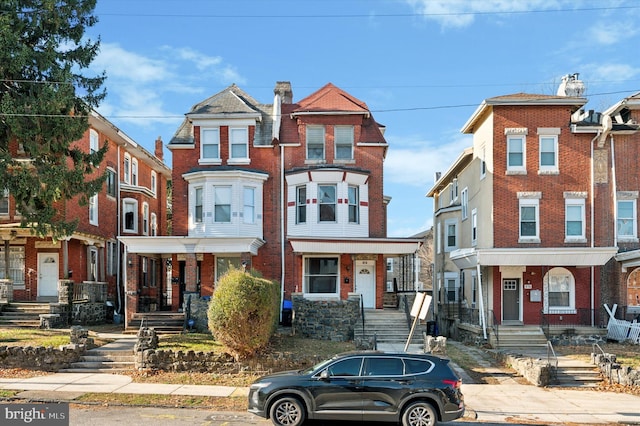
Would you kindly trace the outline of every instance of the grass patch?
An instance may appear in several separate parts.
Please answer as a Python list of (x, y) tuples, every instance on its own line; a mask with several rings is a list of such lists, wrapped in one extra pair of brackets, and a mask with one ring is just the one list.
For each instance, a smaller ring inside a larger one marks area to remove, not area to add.
[(27, 328), (10, 328), (6, 329), (0, 329), (0, 345), (9, 346), (32, 346), (57, 347), (62, 345), (66, 345), (70, 343), (70, 334), (68, 331), (54, 330), (43, 330)]
[(0, 390), (0, 398), (11, 398), (18, 394), (18, 393), (22, 391), (12, 390)]
[(87, 393), (76, 399), (72, 402), (88, 404), (99, 404), (104, 406), (113, 405), (168, 407), (205, 408), (220, 411), (245, 411), (247, 408), (247, 402), (246, 397), (218, 397), (196, 396), (170, 395), (144, 394), (127, 394), (105, 393)]
[(207, 333), (186, 333), (188, 334), (164, 335), (160, 336), (158, 349), (161, 350), (185, 351), (206, 352), (210, 352), (223, 353), (225, 350), (225, 346), (216, 341), (212, 335)]

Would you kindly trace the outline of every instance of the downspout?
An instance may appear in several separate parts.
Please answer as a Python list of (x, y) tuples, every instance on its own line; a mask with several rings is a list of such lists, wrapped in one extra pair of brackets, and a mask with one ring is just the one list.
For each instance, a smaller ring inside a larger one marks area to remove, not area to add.
[[(121, 288), (126, 284), (126, 270), (124, 266), (127, 262), (121, 262), (121, 258), (120, 254), (126, 255), (126, 249), (119, 238), (121, 235), (121, 189), (120, 181), (121, 171), (121, 160), (120, 156), (121, 152), (121, 148), (118, 144), (117, 155), (117, 164), (116, 173), (117, 195), (116, 199), (117, 211), (116, 213), (117, 225), (118, 245), (117, 243), (118, 256), (116, 256), (116, 265), (117, 277), (116, 275), (119, 314), (123, 314), (121, 312), (123, 305)], [(126, 307), (127, 299), (125, 296), (124, 301), (124, 311), (126, 315)], [(126, 327), (127, 319), (125, 314), (124, 323)], [(121, 271), (121, 265), (123, 266)]]
[(285, 282), (285, 227), (286, 202), (284, 186), (284, 154), (285, 148), (283, 144), (280, 144), (281, 157), (280, 184), (281, 210), (280, 218), (281, 234), (281, 298), (280, 321), (281, 323), (284, 306), (284, 300), (285, 292), (284, 288)]
[(610, 137), (611, 152), (612, 162), (612, 186), (614, 210), (614, 246), (618, 246), (618, 241), (617, 234), (618, 230), (617, 217), (618, 217), (617, 192), (616, 167), (615, 156), (614, 139), (612, 134)]
[[(592, 140), (590, 146), (590, 174), (591, 172), (590, 181), (591, 186), (590, 197), (590, 221), (591, 233), (590, 231), (591, 248), (595, 248), (595, 232), (594, 228), (595, 224), (594, 214), (595, 210), (594, 205), (595, 178), (594, 151), (594, 144), (599, 137), (602, 131), (598, 130), (597, 134)], [(590, 294), (591, 316), (591, 325), (593, 328), (595, 321), (595, 288), (594, 284), (595, 276), (595, 267), (591, 264), (590, 271)]]
[(478, 261), (476, 264), (477, 271), (477, 275), (478, 287), (480, 298), (479, 297), (480, 311), (480, 321), (483, 332), (483, 337), (486, 341), (487, 337), (486, 324), (486, 318), (484, 306), (484, 302), (482, 282), (481, 266)]

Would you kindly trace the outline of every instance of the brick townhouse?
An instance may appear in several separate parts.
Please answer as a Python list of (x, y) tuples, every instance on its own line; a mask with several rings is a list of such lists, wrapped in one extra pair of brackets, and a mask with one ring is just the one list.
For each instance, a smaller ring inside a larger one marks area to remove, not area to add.
[[(181, 309), (187, 294), (205, 298), (212, 295), (218, 279), (230, 266), (255, 269), (265, 277), (281, 283), (282, 300), (290, 301), (294, 293), (310, 300), (344, 300), (356, 294), (367, 308), (382, 308), (386, 269), (385, 256), (415, 253), (421, 241), (417, 239), (395, 239), (386, 237), (386, 208), (390, 199), (383, 194), (383, 161), (389, 147), (383, 135), (384, 127), (376, 122), (366, 104), (330, 83), (295, 103), (290, 82), (277, 82), (272, 105), (260, 103), (235, 84), (194, 105), (168, 145), (173, 157), (173, 236), (124, 238), (129, 253), (158, 253), (172, 258), (172, 308)], [(131, 276), (128, 294), (135, 285)]]
[[(82, 139), (71, 144), (84, 151), (97, 150), (107, 143), (108, 149), (102, 163), (95, 168), (94, 175), (107, 173), (107, 180), (100, 192), (91, 197), (88, 205), (80, 205), (78, 198), (60, 202), (56, 209), (67, 221), (78, 219), (77, 230), (70, 236), (62, 241), (32, 236), (29, 229), (20, 227), (20, 215), (10, 194), (6, 194), (0, 202), (0, 235), (4, 243), (0, 248), (0, 275), (5, 285), (10, 284), (12, 292), (3, 295), (10, 301), (17, 302), (31, 301), (58, 302), (60, 281), (73, 281), (77, 297), (82, 297), (82, 286), (96, 286), (99, 302), (111, 304), (117, 312), (123, 309), (122, 245), (118, 241), (118, 235), (158, 235), (166, 232), (167, 216), (167, 181), (171, 178), (170, 169), (163, 163), (162, 140), (156, 141), (154, 154), (148, 151), (99, 114), (93, 112), (89, 117), (89, 126)], [(156, 298), (159, 305), (163, 303), (156, 289), (162, 288), (162, 272), (160, 259), (130, 258), (129, 263), (143, 263), (149, 272), (145, 281), (150, 290), (141, 293)], [(12, 154), (19, 157), (21, 153), (17, 151)]]
[(607, 316), (602, 304), (620, 304), (622, 317), (640, 312), (640, 302), (637, 267), (640, 263), (637, 216), (639, 185), (638, 155), (640, 104), (638, 95), (627, 98), (603, 112), (584, 111), (587, 99), (581, 96), (583, 85), (574, 74), (564, 79), (573, 85), (573, 91), (561, 87), (557, 95), (515, 94), (485, 99), (463, 126), (462, 133), (473, 135), (473, 142), (437, 180), (427, 195), (434, 198), (435, 260), (434, 269), (440, 330), (454, 334), (462, 330), (454, 324), (460, 322), (485, 335), (495, 325), (540, 326), (551, 325), (573, 331), (577, 327), (599, 327), (606, 324)]

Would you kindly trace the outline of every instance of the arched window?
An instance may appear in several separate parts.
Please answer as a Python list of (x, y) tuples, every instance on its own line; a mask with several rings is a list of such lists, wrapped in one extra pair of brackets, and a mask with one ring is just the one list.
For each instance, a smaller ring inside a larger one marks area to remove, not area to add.
[(548, 271), (544, 277), (544, 313), (562, 313), (567, 314), (576, 313), (575, 302), (575, 279), (572, 273), (565, 268), (557, 267)]
[(628, 308), (632, 308), (634, 313), (640, 311), (640, 267), (631, 272), (627, 280), (627, 304)]

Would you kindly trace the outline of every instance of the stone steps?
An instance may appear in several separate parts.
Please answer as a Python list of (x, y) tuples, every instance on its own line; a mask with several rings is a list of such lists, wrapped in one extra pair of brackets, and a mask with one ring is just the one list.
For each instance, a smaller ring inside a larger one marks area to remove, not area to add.
[(137, 333), (141, 326), (154, 329), (159, 334), (181, 334), (184, 330), (185, 313), (169, 312), (155, 312), (153, 313), (135, 313), (132, 317), (125, 332), (128, 333)]
[(136, 342), (135, 338), (125, 340), (121, 339), (103, 346), (86, 351), (79, 361), (71, 364), (67, 369), (59, 370), (62, 372), (102, 373), (121, 373), (135, 370), (135, 354), (133, 348)]
[[(370, 341), (375, 337), (377, 343), (405, 343), (409, 335), (410, 329), (407, 324), (406, 314), (401, 311), (383, 309), (385, 310), (365, 310), (365, 326), (363, 332), (361, 320), (356, 324), (354, 332), (354, 337), (363, 341)], [(424, 327), (417, 327), (410, 343), (419, 344), (424, 344), (422, 333)]]
[(49, 314), (50, 312), (50, 308), (48, 303), (28, 302), (11, 302), (3, 307), (0, 313), (0, 327), (15, 327), (40, 328), (40, 315)]

